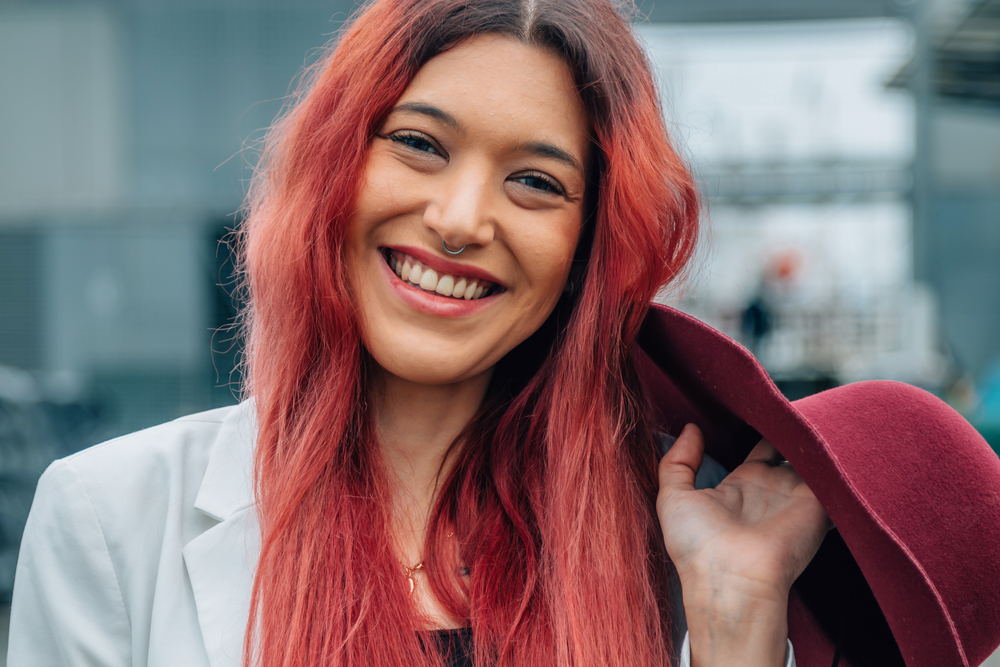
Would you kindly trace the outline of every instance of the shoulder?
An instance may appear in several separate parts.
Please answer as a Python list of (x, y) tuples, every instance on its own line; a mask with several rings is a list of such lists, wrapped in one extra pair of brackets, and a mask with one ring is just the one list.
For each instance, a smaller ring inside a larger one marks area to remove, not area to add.
[(247, 404), (200, 413), (111, 440), (52, 463), (41, 477), (25, 530), (16, 572), (11, 621), (11, 655), (24, 658), (23, 664), (81, 664), (95, 661), (108, 665), (130, 665), (132, 654), (143, 655), (163, 643), (166, 635), (153, 632), (163, 618), (178, 641), (166, 649), (174, 653), (195, 650), (183, 637), (198, 637), (197, 617), (183, 558), (183, 547), (219, 523), (197, 505), (205, 486), (224, 499), (236, 495), (227, 491), (249, 484), (246, 478), (221, 484), (236, 477), (232, 462), (239, 461), (238, 471), (243, 474), (242, 460), (253, 451), (253, 414)]
[[(99, 444), (52, 463), (40, 479), (32, 510), (33, 515), (59, 514), (65, 504), (70, 503), (87, 508), (114, 552), (115, 543), (125, 552), (132, 552), (137, 544), (148, 547), (163, 540), (167, 533), (175, 533), (176, 540), (183, 540), (197, 534), (203, 527), (198, 525), (195, 502), (220, 440), (249, 411), (245, 403), (187, 416)], [(246, 449), (252, 452), (252, 431), (237, 430)]]
[(70, 469), (102, 486), (126, 483), (128, 479), (155, 477), (183, 470), (185, 461), (203, 458), (210, 452), (224, 421), (239, 406), (231, 406), (190, 415), (101, 443), (54, 462), (49, 470)]

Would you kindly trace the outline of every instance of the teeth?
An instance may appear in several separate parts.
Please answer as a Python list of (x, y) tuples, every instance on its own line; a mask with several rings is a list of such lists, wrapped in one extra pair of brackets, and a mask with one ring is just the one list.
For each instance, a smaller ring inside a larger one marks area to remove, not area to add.
[(428, 269), (423, 272), (419, 282), (419, 286), (426, 291), (435, 291), (438, 283), (438, 277), (436, 271), (432, 269)]
[(457, 299), (473, 300), (481, 298), (493, 291), (493, 285), (485, 281), (480, 285), (480, 281), (462, 276), (457, 277), (450, 275), (439, 275), (437, 271), (425, 266), (415, 259), (403, 253), (397, 251), (393, 251), (388, 254), (388, 263), (390, 267), (401, 279), (425, 291), (430, 292)]
[(451, 296), (454, 289), (454, 278), (449, 275), (443, 275), (437, 282), (435, 289), (436, 292), (444, 296)]

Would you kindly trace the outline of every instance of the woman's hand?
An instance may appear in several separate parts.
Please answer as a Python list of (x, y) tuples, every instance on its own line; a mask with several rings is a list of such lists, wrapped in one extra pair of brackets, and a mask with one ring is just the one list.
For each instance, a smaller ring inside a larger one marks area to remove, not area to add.
[(790, 587), (817, 551), (831, 523), (816, 498), (796, 472), (767, 441), (762, 440), (739, 466), (715, 489), (694, 489), (695, 476), (701, 465), (704, 448), (702, 434), (696, 426), (689, 423), (660, 463), (657, 508), (667, 550), (681, 579), (692, 652), (692, 665), (698, 667), (727, 664), (783, 666), (787, 633), (787, 603)]

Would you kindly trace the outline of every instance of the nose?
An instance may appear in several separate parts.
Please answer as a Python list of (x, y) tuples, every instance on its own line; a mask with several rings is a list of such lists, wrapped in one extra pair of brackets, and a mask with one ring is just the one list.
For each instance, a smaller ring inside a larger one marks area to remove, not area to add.
[(464, 246), (474, 246), (485, 247), (492, 242), (495, 232), (497, 202), (492, 191), (490, 175), (487, 169), (470, 165), (462, 169), (456, 169), (449, 179), (441, 183), (439, 194), (431, 198), (424, 212), (424, 224), (438, 235), (450, 248), (460, 248)]

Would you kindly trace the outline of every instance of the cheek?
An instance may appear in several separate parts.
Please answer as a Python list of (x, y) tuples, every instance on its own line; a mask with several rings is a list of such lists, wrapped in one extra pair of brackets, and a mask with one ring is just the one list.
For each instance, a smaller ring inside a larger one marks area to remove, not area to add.
[(388, 159), (378, 151), (373, 151), (369, 158), (358, 192), (352, 224), (352, 228), (361, 228), (352, 230), (351, 236), (363, 235), (381, 220), (385, 220), (407, 205), (406, 192), (412, 192), (414, 188), (406, 182), (405, 173), (400, 173), (400, 166), (396, 160)]
[(528, 337), (541, 326), (551, 313), (562, 295), (572, 262), (580, 232), (580, 217), (575, 215), (566, 215), (559, 218), (546, 220), (541, 224), (525, 227), (523, 233), (518, 235), (516, 252), (528, 286), (525, 294), (529, 297), (521, 301), (518, 307), (520, 314), (515, 317), (516, 323), (511, 333), (520, 340), (511, 340), (515, 344)]
[(569, 215), (557, 220), (548, 220), (543, 224), (531, 226), (518, 240), (519, 252), (522, 263), (533, 287), (547, 291), (555, 286), (561, 292), (570, 268), (580, 233), (580, 216)]
[(379, 169), (377, 164), (372, 164), (368, 169), (359, 189), (354, 213), (347, 228), (345, 237), (349, 271), (357, 278), (358, 260), (363, 260), (376, 245), (385, 245), (396, 237), (402, 227), (400, 221), (408, 219), (406, 215), (416, 209), (413, 198), (405, 196), (407, 192), (412, 192), (413, 188), (401, 183), (383, 168)]
[(390, 215), (391, 198), (386, 196), (386, 187), (376, 179), (366, 178), (360, 188), (348, 234), (352, 241), (358, 241), (365, 238), (379, 222)]

